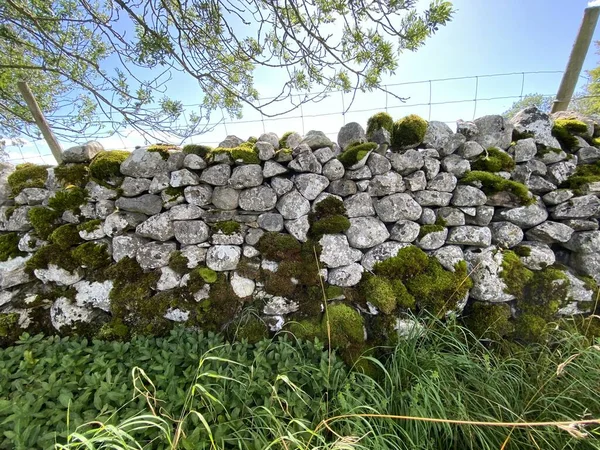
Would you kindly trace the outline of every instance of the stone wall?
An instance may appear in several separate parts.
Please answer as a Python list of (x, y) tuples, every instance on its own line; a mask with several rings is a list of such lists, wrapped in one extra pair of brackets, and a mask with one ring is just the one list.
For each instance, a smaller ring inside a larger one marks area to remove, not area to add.
[[(301, 335), (323, 337), (323, 313), (328, 305), (336, 345), (345, 347), (366, 342), (381, 343), (415, 325), (408, 314), (428, 310), (439, 317), (462, 312), (478, 335), (490, 335), (489, 317), (501, 325), (493, 333), (535, 339), (534, 330), (561, 317), (592, 313), (600, 275), (600, 178), (598, 137), (600, 128), (593, 120), (569, 114), (552, 118), (534, 109), (524, 110), (509, 122), (500, 116), (486, 116), (471, 122), (458, 121), (456, 134), (446, 124), (409, 116), (392, 125), (383, 113), (370, 119), (367, 134), (359, 123), (349, 123), (340, 130), (336, 143), (317, 131), (280, 137), (270, 132), (248, 142), (231, 135), (216, 149), (189, 145), (182, 150), (162, 145), (139, 148), (132, 152), (105, 152), (96, 142), (66, 150), (61, 167), (5, 166), (0, 176), (0, 253), (0, 335), (7, 339), (22, 331), (86, 332), (111, 338), (140, 333), (162, 333), (176, 321), (213, 330), (228, 330), (253, 339), (286, 326)], [(377, 264), (392, 257), (388, 266)]]

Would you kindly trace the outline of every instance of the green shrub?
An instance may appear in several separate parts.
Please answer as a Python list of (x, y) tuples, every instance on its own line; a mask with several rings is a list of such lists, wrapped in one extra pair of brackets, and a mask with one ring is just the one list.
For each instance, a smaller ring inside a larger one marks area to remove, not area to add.
[(121, 184), (123, 177), (120, 171), (120, 164), (130, 156), (130, 152), (126, 151), (112, 150), (114, 151), (101, 151), (94, 157), (89, 167), (89, 172), (92, 179), (102, 185), (117, 186)]
[(468, 184), (474, 184), (481, 183), (481, 190), (488, 195), (492, 195), (504, 191), (511, 193), (519, 200), (522, 205), (529, 205), (535, 203), (535, 198), (532, 197), (528, 188), (524, 184), (511, 180), (507, 180), (500, 176), (495, 174), (483, 171), (470, 171), (461, 179), (461, 183)]
[(339, 155), (338, 158), (346, 168), (350, 167), (354, 165), (364, 158), (369, 152), (375, 149), (378, 145), (376, 143), (368, 142), (366, 143), (360, 143), (353, 145), (349, 146), (346, 150)]
[(505, 171), (510, 172), (515, 168), (515, 163), (512, 157), (507, 153), (498, 148), (492, 147), (489, 148), (474, 161), (471, 163), (471, 167), (474, 171), (495, 172)]
[(43, 166), (30, 163), (24, 163), (16, 166), (15, 171), (8, 176), (7, 181), (13, 196), (17, 196), (24, 188), (44, 188), (48, 175), (47, 168), (50, 166)]
[(0, 261), (6, 261), (13, 258), (20, 256), (25, 256), (27, 253), (19, 251), (18, 246), (20, 239), (17, 233), (9, 233), (0, 235)]
[(400, 150), (407, 147), (415, 147), (422, 143), (427, 129), (427, 121), (416, 115), (411, 114), (395, 122), (392, 132), (391, 141), (391, 145), (393, 149)]
[(371, 138), (374, 132), (382, 128), (386, 129), (391, 135), (393, 131), (394, 122), (392, 116), (385, 112), (381, 112), (375, 114), (368, 119), (367, 123), (367, 127), (366, 134), (368, 139), (372, 139)]
[(89, 180), (89, 168), (87, 164), (81, 163), (69, 163), (65, 164), (60, 164), (54, 168), (54, 173), (56, 178), (63, 187), (74, 186), (83, 188)]
[(190, 154), (194, 154), (203, 158), (207, 156), (213, 149), (212, 147), (204, 145), (192, 144), (188, 144), (183, 147), (183, 153)]

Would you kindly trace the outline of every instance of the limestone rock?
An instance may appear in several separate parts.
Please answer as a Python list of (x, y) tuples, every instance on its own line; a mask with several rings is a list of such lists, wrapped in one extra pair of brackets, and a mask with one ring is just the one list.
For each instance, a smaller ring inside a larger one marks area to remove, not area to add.
[(338, 134), (337, 141), (342, 150), (346, 150), (346, 148), (352, 144), (357, 143), (363, 143), (367, 141), (366, 135), (364, 130), (361, 125), (355, 122), (350, 122), (341, 128)]
[(424, 160), (422, 154), (416, 150), (412, 149), (402, 153), (390, 153), (388, 157), (394, 170), (404, 176), (422, 168), (424, 164)]
[(319, 242), (322, 248), (320, 256), (320, 261), (328, 267), (331, 268), (335, 268), (351, 264), (361, 259), (363, 255), (361, 251), (350, 247), (347, 237), (341, 234), (327, 234), (322, 236)]
[(293, 170), (297, 172), (308, 172), (320, 174), (322, 171), (322, 165), (317, 159), (311, 151), (301, 153), (296, 157), (288, 164), (288, 168)]
[(171, 172), (170, 179), (170, 185), (173, 187), (183, 187), (187, 186), (198, 185), (201, 179), (194, 173), (187, 169), (182, 169)]
[(386, 157), (376, 153), (371, 153), (367, 161), (367, 166), (371, 171), (372, 175), (378, 175), (388, 173), (391, 169), (391, 163)]
[(115, 236), (112, 240), (112, 244), (113, 248), (112, 256), (115, 262), (120, 261), (123, 257), (135, 258), (136, 255), (139, 248), (146, 244), (148, 242), (146, 239), (133, 235), (123, 235), (119, 236)]
[(345, 287), (350, 287), (359, 283), (362, 277), (363, 270), (363, 266), (354, 262), (353, 264), (336, 268), (329, 270), (327, 280), (330, 285)]
[(512, 134), (514, 127), (509, 121), (502, 116), (498, 115), (489, 115), (478, 118), (474, 121), (478, 131), (472, 139), (477, 142), (485, 149), (491, 147), (498, 147), (502, 149), (507, 149), (510, 145), (512, 141)]
[(270, 186), (263, 185), (244, 190), (240, 193), (239, 200), (239, 206), (242, 210), (249, 211), (267, 211), (272, 209), (276, 206), (277, 200), (277, 196), (274, 190)]
[(460, 246), (452, 245), (446, 245), (434, 251), (430, 254), (435, 257), (446, 270), (453, 272), (455, 271), (455, 265), (460, 261), (464, 260), (464, 254)]
[(6, 289), (23, 284), (29, 281), (31, 279), (25, 270), (25, 265), (29, 258), (30, 257), (17, 256), (6, 261), (0, 262), (0, 289)]
[(212, 202), (215, 207), (219, 209), (228, 210), (235, 210), (239, 205), (239, 201), (240, 191), (235, 189), (231, 187), (223, 186), (218, 186), (214, 188), (212, 195)]
[[(587, 253), (591, 253), (600, 252), (600, 231), (596, 231), (572, 232), (572, 234), (568, 241), (564, 243), (563, 246), (574, 252)], [(567, 225), (559, 224), (561, 225), (565, 226)]]
[(594, 195), (584, 195), (586, 196), (576, 197), (558, 205), (556, 207), (551, 213), (553, 218), (557, 220), (572, 219), (583, 219), (588, 218), (597, 214), (600, 212), (600, 199)]
[(225, 148), (234, 148), (240, 146), (244, 141), (240, 138), (234, 135), (228, 135), (225, 139), (225, 140), (219, 143), (218, 147)]
[(71, 147), (67, 149), (62, 152), (62, 163), (83, 163), (91, 161), (98, 153), (104, 150), (103, 145), (96, 141), (90, 141), (83, 145)]
[(466, 172), (470, 170), (470, 163), (465, 159), (455, 154), (453, 154), (444, 158), (441, 163), (443, 170), (452, 174), (459, 178), (461, 178)]
[(117, 211), (107, 216), (104, 221), (103, 228), (105, 234), (110, 237), (121, 234), (128, 230), (133, 229), (147, 219), (146, 215), (139, 213)]
[(445, 244), (448, 233), (448, 229), (444, 228), (443, 230), (430, 232), (421, 237), (416, 241), (416, 245), (420, 248), (424, 250), (433, 250), (437, 249), (441, 247)]
[(200, 176), (200, 181), (215, 186), (222, 186), (226, 185), (228, 181), (231, 174), (231, 168), (229, 164), (216, 164), (218, 165), (211, 166), (204, 170)]
[(50, 263), (46, 269), (34, 269), (34, 276), (44, 283), (53, 282), (61, 286), (69, 286), (79, 281), (83, 278), (83, 273), (77, 270), (70, 272), (67, 270)]
[(81, 307), (97, 308), (110, 313), (110, 300), (109, 296), (113, 286), (113, 280), (107, 280), (103, 282), (91, 282), (83, 280), (78, 282), (73, 285), (76, 291), (75, 300), (76, 304)]
[(174, 237), (174, 229), (168, 213), (166, 212), (152, 216), (145, 221), (139, 224), (136, 228), (136, 232), (139, 236), (161, 241), (166, 241)]
[(492, 242), (496, 245), (503, 248), (511, 248), (519, 244), (523, 240), (524, 236), (523, 230), (518, 226), (510, 222), (504, 221), (490, 223), (489, 228), (492, 235)]
[(370, 216), (375, 215), (375, 211), (371, 197), (368, 193), (362, 192), (349, 197), (344, 200), (344, 205), (346, 209), (347, 215), (349, 218), (354, 217)]
[(396, 193), (382, 198), (375, 203), (375, 211), (380, 219), (385, 222), (395, 222), (399, 220), (416, 220), (421, 216), (422, 208), (409, 194), (403, 193)]
[(530, 106), (517, 113), (510, 121), (514, 126), (516, 131), (522, 134), (526, 133), (534, 135), (535, 142), (549, 148), (560, 148), (560, 144), (552, 134), (553, 121), (548, 114), (544, 113), (534, 106)]
[(138, 263), (143, 270), (152, 269), (157, 269), (168, 265), (170, 256), (176, 249), (176, 244), (172, 242), (166, 243), (150, 242), (140, 246), (136, 253), (136, 259)]
[(576, 154), (579, 164), (591, 164), (600, 161), (600, 148), (589, 146), (587, 146), (580, 149)]
[(199, 185), (197, 186), (189, 186), (184, 189), (184, 195), (185, 199), (189, 204), (199, 206), (205, 206), (211, 203), (211, 201), (213, 194), (213, 188), (208, 185)]
[(139, 213), (147, 215), (154, 215), (160, 213), (162, 209), (162, 201), (160, 196), (149, 194), (145, 194), (138, 197), (121, 197), (115, 201), (115, 206), (123, 211), (127, 211), (135, 213)]
[(516, 145), (509, 150), (513, 155), (515, 163), (519, 163), (526, 162), (530, 160), (536, 155), (537, 151), (535, 140), (531, 138), (518, 140)]
[(64, 297), (59, 297), (53, 304), (50, 310), (50, 319), (53, 326), (56, 330), (60, 330), (64, 326), (71, 326), (78, 322), (90, 322), (96, 314), (90, 308), (82, 307), (71, 301), (71, 300)]
[(235, 168), (228, 183), (233, 189), (242, 189), (259, 186), (263, 183), (263, 173), (260, 165), (254, 164), (240, 166)]
[(465, 252), (465, 259), (469, 265), (470, 275), (474, 285), (470, 291), (470, 296), (475, 300), (490, 302), (505, 302), (513, 300), (514, 296), (505, 292), (507, 287), (501, 276), (502, 270), (503, 254), (494, 247), (490, 247), (486, 249)]
[(259, 141), (255, 143), (255, 147), (258, 152), (259, 159), (262, 161), (266, 161), (270, 160), (275, 157), (275, 148), (271, 142)]
[(319, 148), (326, 147), (330, 147), (334, 144), (332, 142), (323, 132), (311, 130), (307, 134), (302, 141), (301, 144), (305, 144), (311, 148), (311, 150), (315, 150)]
[(442, 172), (437, 175), (431, 179), (426, 186), (427, 190), (439, 191), (444, 192), (453, 192), (457, 185), (457, 178), (453, 174), (446, 172)]
[[(505, 209), (497, 210), (495, 216), (498, 220), (511, 222), (525, 229), (534, 227), (545, 221), (548, 217), (548, 212), (538, 196), (535, 204), (509, 209)], [(599, 202), (599, 209), (600, 207), (600, 200)]]
[(483, 191), (474, 187), (466, 185), (458, 185), (454, 191), (451, 202), (455, 206), (478, 206), (483, 205), (487, 202), (487, 197)]
[(189, 204), (174, 205), (169, 211), (169, 218), (172, 220), (191, 220), (199, 218), (204, 214), (204, 211), (199, 207), (195, 205)]
[(198, 244), (206, 241), (209, 236), (209, 229), (205, 222), (201, 220), (188, 220), (184, 221), (176, 221), (172, 222), (172, 226), (175, 239), (183, 245)]
[(183, 166), (188, 169), (195, 170), (201, 170), (206, 168), (207, 164), (205, 160), (200, 156), (195, 154), (186, 154), (183, 161)]
[(374, 176), (369, 185), (367, 192), (370, 196), (383, 196), (393, 194), (399, 192), (403, 192), (405, 189), (405, 183), (400, 175), (393, 171), (390, 171), (384, 174)]
[(123, 196), (128, 197), (134, 197), (148, 191), (151, 183), (151, 180), (143, 178), (126, 177), (121, 185)]
[(456, 153), (461, 157), (468, 160), (472, 160), (484, 152), (485, 150), (481, 145), (474, 141), (468, 141), (461, 145)]
[(280, 164), (274, 161), (265, 161), (263, 169), (263, 178), (271, 178), (283, 174), (287, 172), (287, 168)]
[(548, 245), (540, 242), (529, 242), (523, 241), (520, 246), (530, 249), (530, 255), (521, 257), (520, 259), (524, 266), (532, 270), (540, 270), (555, 263), (555, 255)]
[(314, 174), (299, 174), (294, 177), (294, 183), (297, 190), (308, 200), (314, 200), (322, 191), (326, 189), (329, 184), (329, 180), (325, 176)]
[(424, 190), (413, 193), (413, 197), (416, 202), (423, 207), (428, 206), (448, 206), (452, 198), (453, 193), (437, 191)]
[(349, 219), (351, 224), (350, 228), (345, 233), (351, 246), (360, 249), (373, 247), (383, 242), (389, 238), (389, 232), (383, 223), (374, 217), (359, 217)]
[(409, 244), (399, 242), (387, 241), (389, 242), (384, 242), (372, 248), (365, 253), (361, 260), (362, 266), (368, 271), (372, 271), (376, 263), (380, 262), (392, 257), (396, 256), (399, 250), (409, 245)]
[(406, 243), (410, 243), (416, 240), (420, 232), (420, 227), (418, 223), (408, 220), (400, 220), (396, 222), (392, 228), (390, 235), (390, 239), (397, 241)]
[(158, 173), (167, 171), (167, 164), (159, 152), (150, 152), (143, 148), (138, 148), (132, 152), (130, 156), (126, 160), (121, 163), (120, 170), (123, 175), (139, 178), (152, 178)]
[(462, 226), (451, 228), (446, 242), (449, 244), (474, 246), (483, 247), (491, 246), (492, 234), (488, 227)]
[(547, 244), (558, 243), (564, 243), (568, 241), (573, 234), (574, 230), (570, 227), (562, 223), (550, 221), (546, 221), (531, 229), (526, 232), (527, 238), (532, 241), (539, 241)]
[(323, 175), (328, 179), (332, 181), (337, 180), (343, 178), (345, 173), (345, 169), (343, 165), (338, 159), (333, 159), (324, 164), (322, 171)]
[(263, 314), (268, 315), (276, 316), (285, 315), (295, 312), (299, 309), (299, 303), (295, 301), (279, 296), (273, 296), (267, 300), (263, 309)]
[(244, 277), (240, 275), (235, 271), (232, 276), (230, 281), (232, 288), (234, 292), (238, 297), (243, 298), (250, 297), (254, 293), (255, 287), (255, 282), (248, 278)]
[(289, 234), (301, 242), (306, 242), (307, 238), (307, 234), (310, 226), (307, 214), (297, 219), (291, 220), (286, 220), (284, 223), (285, 228)]
[(224, 271), (235, 270), (240, 259), (241, 255), (241, 249), (239, 246), (227, 245), (216, 245), (210, 247), (206, 255), (206, 265), (211, 269), (217, 271)]
[(267, 231), (276, 232), (283, 230), (284, 226), (284, 221), (282, 215), (277, 213), (263, 213), (258, 218), (258, 225), (262, 228)]

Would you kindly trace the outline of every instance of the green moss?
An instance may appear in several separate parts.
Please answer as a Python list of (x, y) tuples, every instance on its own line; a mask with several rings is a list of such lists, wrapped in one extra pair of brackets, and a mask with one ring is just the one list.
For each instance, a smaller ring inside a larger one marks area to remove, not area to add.
[(522, 296), (517, 302), (517, 309), (524, 313), (536, 315), (543, 318), (548, 321), (553, 319), (560, 307), (564, 306), (568, 300), (568, 289), (570, 284), (569, 280), (563, 271), (554, 267), (547, 267), (540, 271), (534, 271), (533, 275), (529, 281), (524, 287)]
[(361, 160), (371, 151), (377, 148), (377, 143), (368, 142), (367, 143), (363, 143), (349, 146), (345, 151), (338, 156), (338, 158), (342, 164), (346, 167), (350, 167), (357, 163)]
[(288, 259), (294, 259), (299, 257), (302, 247), (299, 241), (297, 241), (292, 235), (274, 232), (266, 232), (260, 239), (256, 246), (256, 247), (266, 259), (276, 261), (280, 261)]
[(399, 280), (389, 280), (394, 293), (396, 300), (397, 305), (401, 308), (407, 310), (413, 310), (416, 306), (416, 301), (414, 297), (408, 290), (403, 282)]
[(297, 339), (302, 340), (312, 341), (316, 338), (322, 341), (326, 341), (327, 333), (323, 333), (322, 325), (320, 320), (313, 318), (290, 322), (287, 324), (285, 329), (294, 335)]
[(585, 186), (590, 183), (600, 182), (600, 161), (593, 164), (582, 164), (577, 166), (575, 173), (573, 173), (561, 187), (573, 189), (576, 193), (581, 194)]
[(587, 125), (581, 121), (573, 119), (558, 119), (554, 121), (554, 125), (552, 129), (552, 135), (557, 138), (557, 139), (566, 150), (572, 150), (577, 146), (578, 142), (574, 135), (579, 135), (587, 132)]
[(181, 251), (175, 251), (170, 255), (169, 262), (168, 266), (173, 270), (179, 274), (184, 274), (189, 271), (188, 266), (189, 261), (187, 257), (182, 254)]
[(600, 147), (600, 137), (595, 137), (591, 140), (591, 144), (596, 147)]
[(515, 328), (514, 337), (521, 341), (529, 343), (541, 343), (545, 341), (548, 334), (549, 328), (547, 321), (540, 317), (533, 314), (523, 314), (517, 318), (515, 322)]
[(199, 324), (207, 329), (220, 330), (234, 319), (239, 312), (241, 305), (240, 299), (234, 293), (226, 274), (219, 273), (215, 282), (211, 286), (209, 299), (201, 301), (199, 306), (202, 311), (198, 318)]
[(283, 134), (279, 141), (279, 148), (282, 149), (287, 147), (287, 140), (290, 135), (294, 134), (294, 132), (292, 131), (288, 131)]
[(326, 217), (337, 215), (348, 215), (344, 203), (340, 199), (333, 196), (329, 196), (322, 200), (314, 206), (314, 212), (309, 214), (309, 218), (311, 217), (316, 220)]
[(193, 144), (188, 144), (183, 147), (183, 153), (190, 154), (194, 154), (203, 158), (207, 156), (213, 149), (212, 147), (203, 145)]
[(67, 251), (62, 247), (56, 244), (49, 244), (38, 249), (26, 263), (26, 271), (31, 274), (36, 269), (47, 269), (50, 264), (55, 265), (68, 271), (73, 272), (79, 268), (79, 263), (72, 257), (70, 252)]
[(476, 337), (480, 339), (500, 339), (510, 334), (514, 329), (514, 324), (510, 321), (511, 317), (510, 305), (503, 303), (494, 303), (474, 302), (464, 311), (464, 320), (465, 324)]
[(89, 167), (89, 172), (92, 179), (102, 185), (117, 186), (121, 184), (123, 177), (120, 171), (120, 164), (130, 156), (130, 152), (124, 151), (114, 150), (112, 151), (103, 151), (98, 153), (93, 159)]
[(426, 253), (422, 250), (415, 246), (409, 246), (399, 250), (397, 255), (375, 264), (373, 271), (376, 275), (380, 275), (391, 280), (397, 279), (403, 281), (407, 280), (422, 272), (428, 267), (429, 259)]
[(123, 323), (121, 319), (113, 319), (113, 320), (102, 325), (96, 337), (103, 340), (124, 340), (129, 334), (129, 327)]
[(54, 173), (56, 178), (63, 187), (73, 186), (84, 187), (89, 180), (89, 168), (87, 164), (81, 163), (68, 163), (59, 165), (54, 168)]
[(30, 163), (24, 163), (16, 166), (15, 171), (8, 176), (7, 181), (13, 196), (17, 196), (24, 188), (44, 188), (48, 175), (47, 168), (50, 166), (43, 166)]
[(13, 258), (20, 256), (24, 256), (28, 253), (21, 252), (18, 248), (18, 244), (20, 239), (17, 233), (9, 233), (0, 235), (0, 261), (6, 261)]
[(342, 233), (350, 228), (350, 222), (348, 218), (342, 215), (334, 215), (334, 216), (323, 218), (310, 224), (309, 235), (314, 238), (317, 239), (326, 234), (335, 234)]
[(184, 195), (184, 187), (176, 187), (169, 186), (163, 191), (163, 193), (172, 198), (180, 197), (178, 196)]
[(22, 331), (21, 327), (19, 325), (19, 313), (0, 313), (0, 342), (3, 346), (7, 346), (15, 342), (19, 337)]
[(73, 258), (78, 262), (78, 264), (89, 269), (96, 270), (108, 266), (111, 262), (111, 258), (107, 250), (107, 244), (100, 244), (93, 242), (87, 242), (81, 245), (80, 245), (73, 250), (72, 253)]
[(202, 267), (195, 270), (205, 283), (212, 284), (216, 282), (217, 280), (217, 273), (213, 270), (206, 267)]
[(11, 219), (9, 218), (13, 215), (17, 208), (17, 206), (9, 206), (5, 211), (5, 216), (6, 220)]
[(335, 299), (343, 296), (344, 295), (344, 291), (342, 287), (332, 285), (328, 285), (325, 289), (325, 295), (327, 300)]
[(258, 156), (258, 151), (255, 149), (254, 144), (248, 142), (244, 142), (240, 146), (232, 148), (225, 148), (219, 147), (212, 150), (209, 155), (209, 158), (215, 155), (220, 154), (227, 154), (235, 161), (240, 160), (247, 164), (260, 164), (260, 160)]
[(72, 246), (79, 244), (82, 240), (79, 235), (77, 225), (71, 224), (67, 224), (58, 227), (50, 234), (49, 239), (53, 244), (57, 244), (61, 247), (66, 249)]
[(392, 116), (385, 112), (381, 112), (375, 114), (368, 119), (367, 123), (367, 127), (366, 134), (368, 139), (372, 139), (371, 138), (374, 132), (382, 128), (386, 129), (391, 135), (393, 131), (394, 122)]
[(482, 154), (474, 161), (471, 164), (472, 169), (478, 171), (490, 172), (511, 171), (515, 168), (515, 163), (511, 156), (507, 153), (498, 148), (492, 147)]
[(156, 144), (149, 146), (146, 150), (149, 152), (155, 152), (160, 154), (163, 160), (167, 161), (170, 155), (169, 150), (175, 150), (179, 148), (178, 146), (170, 144)]
[(529, 282), (533, 276), (533, 272), (525, 267), (516, 253), (512, 251), (505, 251), (503, 254), (502, 271), (500, 272), (500, 276), (507, 286), (505, 290), (508, 293), (518, 298), (522, 298), (523, 289)]
[(32, 207), (28, 212), (28, 218), (38, 237), (45, 240), (49, 237), (50, 233), (57, 227), (61, 216), (61, 214), (52, 209), (40, 206)]
[(515, 246), (512, 250), (517, 256), (522, 257), (527, 257), (531, 255), (531, 248), (527, 246), (521, 245)]
[(418, 239), (421, 239), (427, 235), (431, 233), (444, 231), (446, 229), (445, 226), (440, 225), (436, 224), (430, 224), (426, 225), (422, 225), (419, 232)]
[(80, 213), (80, 207), (87, 202), (88, 194), (86, 190), (78, 187), (72, 187), (72, 188), (55, 192), (54, 197), (49, 198), (48, 206), (61, 214), (66, 211), (70, 211), (76, 213)]
[(239, 232), (241, 227), (239, 223), (235, 221), (222, 221), (213, 225), (214, 232), (220, 232), (226, 235), (231, 235)]
[(481, 183), (481, 189), (487, 195), (491, 195), (505, 191), (511, 193), (520, 201), (522, 205), (529, 205), (535, 203), (535, 199), (531, 195), (528, 188), (524, 184), (516, 182), (512, 180), (507, 180), (498, 175), (483, 171), (470, 171), (461, 180), (462, 183), (467, 184), (476, 184)]
[(102, 220), (98, 219), (93, 219), (95, 220), (90, 220), (82, 223), (77, 226), (77, 230), (80, 231), (84, 231), (88, 233), (90, 233), (98, 229), (102, 226), (103, 222)]
[(423, 141), (427, 128), (427, 121), (416, 115), (412, 114), (395, 122), (393, 127), (391, 139), (392, 148), (397, 150), (409, 147), (416, 147)]
[(390, 314), (397, 308), (397, 303), (395, 293), (390, 282), (388, 282), (385, 278), (377, 276), (367, 276), (361, 283), (361, 289), (365, 299), (379, 309), (383, 314)]
[(245, 340), (252, 344), (256, 343), (269, 337), (269, 331), (264, 321), (253, 315), (241, 320), (235, 329), (235, 337), (239, 340)]
[(362, 316), (353, 308), (345, 304), (338, 304), (330, 305), (323, 316), (321, 327), (322, 336), (330, 336), (330, 345), (335, 348), (344, 348), (353, 343), (360, 343), (364, 342), (364, 322)]

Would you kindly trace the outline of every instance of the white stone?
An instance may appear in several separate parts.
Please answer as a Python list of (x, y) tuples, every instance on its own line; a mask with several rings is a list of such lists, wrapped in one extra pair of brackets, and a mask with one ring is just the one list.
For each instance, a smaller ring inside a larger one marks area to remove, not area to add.
[(253, 294), (255, 287), (255, 282), (252, 280), (239, 275), (237, 272), (234, 272), (230, 280), (232, 288), (234, 292), (238, 297), (243, 298), (251, 296)]
[(158, 291), (162, 291), (172, 289), (180, 285), (181, 280), (181, 276), (179, 274), (169, 267), (159, 267), (160, 277), (157, 283), (156, 288)]
[(298, 302), (279, 296), (275, 296), (269, 299), (268, 299), (263, 309), (263, 313), (266, 315), (274, 315), (276, 316), (289, 314), (298, 310), (299, 306)]
[(103, 282), (91, 282), (83, 280), (78, 282), (73, 285), (77, 292), (75, 296), (75, 300), (78, 306), (82, 307), (91, 307), (100, 309), (107, 312), (110, 312), (110, 300), (109, 298), (110, 292), (113, 287), (113, 280), (107, 280)]
[(25, 257), (19, 256), (0, 263), (0, 289), (4, 289), (19, 285), (29, 281), (29, 276), (25, 271), (25, 266), (30, 257), (28, 256)]
[(168, 320), (170, 320), (176, 322), (186, 322), (189, 318), (190, 312), (188, 311), (182, 310), (178, 308), (169, 308), (163, 317)]
[(83, 273), (76, 270), (74, 273), (68, 271), (53, 264), (49, 264), (47, 269), (34, 269), (34, 276), (44, 283), (53, 282), (59, 285), (68, 286), (80, 281), (83, 277)]
[(64, 326), (70, 326), (78, 322), (90, 322), (94, 316), (94, 312), (90, 308), (86, 308), (78, 305), (65, 297), (59, 297), (53, 304), (50, 310), (50, 317), (52, 325), (56, 330), (60, 330)]

